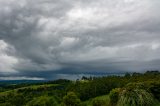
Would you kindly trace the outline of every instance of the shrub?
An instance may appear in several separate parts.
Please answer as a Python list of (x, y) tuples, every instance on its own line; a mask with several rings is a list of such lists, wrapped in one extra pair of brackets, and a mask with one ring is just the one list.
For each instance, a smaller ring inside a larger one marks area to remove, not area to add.
[(26, 106), (57, 106), (58, 105), (56, 101), (53, 97), (43, 96), (36, 98), (29, 102), (29, 104), (28, 102)]
[(10, 103), (0, 103), (0, 106), (16, 106)]
[(9, 103), (13, 105), (14, 106), (14, 105), (17, 106), (21, 106), (25, 104), (26, 103), (26, 99), (22, 94), (10, 93), (9, 93), (5, 99), (6, 99), (5, 103)]
[(92, 102), (92, 106), (106, 106), (106, 102), (104, 100), (98, 99), (94, 99)]
[(111, 105), (114, 106), (117, 104), (119, 96), (120, 90), (120, 88), (116, 88), (112, 90), (112, 92), (111, 90), (109, 94), (110, 102)]
[(160, 83), (155, 83), (155, 82), (151, 84), (150, 83), (149, 89), (150, 91), (154, 96), (157, 100), (159, 100), (160, 103)]
[(69, 94), (68, 92), (66, 96), (64, 96), (62, 105), (67, 106), (80, 106), (80, 102), (82, 102), (80, 100), (74, 92), (69, 92)]
[(149, 93), (144, 90), (140, 89), (123, 89), (119, 95), (119, 99), (117, 105), (118, 106), (154, 106), (153, 104), (155, 103), (154, 99), (152, 95), (152, 94)]

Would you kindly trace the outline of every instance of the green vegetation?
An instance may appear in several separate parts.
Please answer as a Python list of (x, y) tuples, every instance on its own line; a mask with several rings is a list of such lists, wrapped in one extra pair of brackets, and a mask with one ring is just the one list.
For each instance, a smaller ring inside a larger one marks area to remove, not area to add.
[(155, 101), (152, 95), (152, 94), (149, 93), (144, 90), (140, 89), (124, 89), (120, 92), (119, 97), (119, 99), (117, 103), (118, 106), (151, 106), (155, 105)]
[(114, 106), (117, 105), (118, 100), (119, 98), (119, 94), (121, 89), (117, 88), (113, 89), (112, 92), (111, 90), (109, 95), (110, 99), (110, 105)]
[(128, 73), (127, 72), (125, 76), (119, 76), (97, 77), (84, 77), (83, 76), (81, 80), (74, 81), (66, 80), (59, 80), (39, 83), (33, 84), (23, 84), (5, 85), (1, 84), (0, 89), (0, 106), (160, 106), (160, 72), (158, 71), (147, 71), (147, 72), (143, 74), (139, 73), (134, 73), (130, 74)]
[(80, 102), (82, 102), (80, 100), (74, 92), (68, 92), (66, 96), (63, 97), (63, 100), (62, 105), (67, 106), (80, 106)]
[(54, 99), (56, 98), (45, 96), (41, 96), (37, 98), (35, 98), (32, 100), (28, 102), (26, 106), (58, 106), (58, 104), (56, 100)]
[[(110, 100), (109, 95), (102, 95), (104, 96), (100, 96), (93, 98), (92, 98), (86, 101), (82, 102), (82, 106), (93, 106), (97, 104), (99, 104), (99, 106), (110, 106), (109, 105)], [(102, 105), (100, 105), (100, 104), (101, 104)]]

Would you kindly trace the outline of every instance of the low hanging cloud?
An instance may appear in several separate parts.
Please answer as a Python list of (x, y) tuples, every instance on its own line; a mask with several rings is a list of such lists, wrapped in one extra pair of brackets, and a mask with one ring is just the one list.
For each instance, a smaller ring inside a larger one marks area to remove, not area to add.
[(0, 0), (0, 60), (0, 78), (7, 77), (11, 78), (14, 76), (18, 78), (24, 76), (30, 78), (38, 78), (53, 79), (53, 77), (57, 77), (56, 74), (81, 73), (100, 73), (98, 72), (114, 73), (140, 71), (156, 69), (160, 69), (159, 62), (160, 64), (160, 23), (158, 10), (160, 9), (160, 1), (156, 0), (113, 0), (115, 1), (107, 0), (84, 0), (86, 1), (80, 0), (77, 1), (71, 0), (20, 0)]

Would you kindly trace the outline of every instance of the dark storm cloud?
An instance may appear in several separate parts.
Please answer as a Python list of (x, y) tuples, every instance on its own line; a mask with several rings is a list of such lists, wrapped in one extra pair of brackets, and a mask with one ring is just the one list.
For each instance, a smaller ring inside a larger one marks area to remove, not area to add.
[(23, 0), (18, 1), (14, 0), (6, 0), (4, 1), (0, 0), (0, 60), (1, 58), (0, 67), (1, 78), (9, 76), (10, 79), (15, 75), (17, 79), (32, 78), (36, 79), (41, 78), (50, 79), (60, 77), (68, 77), (62, 74), (70, 73), (94, 73), (99, 72), (114, 73), (138, 71), (143, 71), (149, 69), (159, 69), (160, 51), (160, 21), (159, 19), (160, 15), (158, 12), (160, 8), (160, 3), (158, 0), (154, 1), (150, 0), (116, 0), (112, 1), (108, 0), (98, 0), (100, 1), (92, 0), (80, 0), (76, 1), (72, 0)]

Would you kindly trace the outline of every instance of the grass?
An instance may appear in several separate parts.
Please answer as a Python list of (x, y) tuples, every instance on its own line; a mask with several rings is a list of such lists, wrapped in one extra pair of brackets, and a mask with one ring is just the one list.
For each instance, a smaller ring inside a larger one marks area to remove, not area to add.
[(14, 92), (18, 92), (16, 91), (21, 90), (25, 89), (23, 90), (30, 88), (35, 90), (39, 88), (47, 88), (55, 86), (59, 86), (59, 84), (43, 84), (41, 85), (33, 85), (25, 87), (23, 87), (15, 89), (2, 92), (0, 92), (0, 95), (7, 95), (9, 93)]
[(35, 89), (47, 87), (58, 86), (60, 84), (45, 84), (41, 85), (33, 85), (25, 87), (19, 88), (16, 90), (20, 89), (24, 89), (29, 88)]

